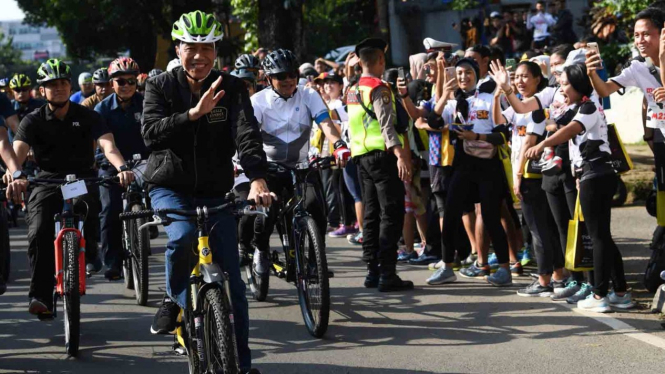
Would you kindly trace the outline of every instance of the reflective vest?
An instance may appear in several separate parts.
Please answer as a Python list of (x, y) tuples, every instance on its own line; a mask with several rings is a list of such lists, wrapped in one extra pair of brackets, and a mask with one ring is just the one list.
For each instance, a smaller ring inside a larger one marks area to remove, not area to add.
[[(371, 98), (373, 90), (378, 87), (386, 85), (380, 79), (372, 77), (362, 77), (358, 85), (350, 88), (347, 95), (347, 101), (349, 120), (349, 136), (351, 144), (351, 153), (353, 157), (359, 156), (376, 150), (385, 151), (386, 149), (385, 143), (382, 135), (379, 121), (371, 117), (363, 107), (358, 100), (361, 100), (367, 109), (374, 111)], [(390, 90), (391, 94), (392, 106), (395, 114), (394, 121), (397, 121), (396, 115), (395, 98)], [(403, 136), (399, 134), (400, 143), (404, 144)]]

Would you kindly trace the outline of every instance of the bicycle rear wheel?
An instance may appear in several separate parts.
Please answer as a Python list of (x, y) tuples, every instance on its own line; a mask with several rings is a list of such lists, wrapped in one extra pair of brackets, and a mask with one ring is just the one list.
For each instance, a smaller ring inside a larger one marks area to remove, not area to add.
[(300, 233), (299, 241), (297, 279), (296, 283), (302, 315), (307, 328), (311, 335), (318, 338), (322, 337), (327, 330), (329, 321), (330, 297), (327, 261), (323, 246), (323, 242), (318, 229), (312, 217), (301, 217), (297, 222)]
[[(150, 241), (148, 229), (139, 230), (139, 227), (145, 223), (146, 218), (140, 218), (133, 221), (131, 228), (131, 253), (132, 251), (131, 260), (132, 275), (137, 304), (142, 306), (146, 305), (148, 297), (149, 281), (148, 258), (150, 247)], [(143, 205), (137, 204), (132, 206), (132, 211), (140, 211), (144, 209)]]
[(79, 349), (80, 327), (80, 304), (79, 281), (79, 240), (76, 232), (66, 232), (63, 237), (63, 276), (64, 292), (62, 296), (63, 300), (64, 313), (65, 341), (66, 351), (68, 355), (73, 357), (77, 356)]
[(133, 275), (131, 255), (131, 243), (133, 242), (132, 237), (133, 230), (132, 228), (135, 224), (134, 220), (125, 220), (127, 221), (122, 221), (123, 225), (123, 246), (126, 247), (128, 242), (130, 244), (130, 248), (124, 248), (123, 271), (123, 278), (124, 284), (126, 289), (131, 290), (135, 288)]
[(235, 374), (239, 373), (235, 334), (233, 328), (231, 321), (232, 308), (226, 295), (218, 288), (210, 288), (205, 292), (203, 309), (204, 317), (204, 328), (205, 346), (207, 361), (212, 373), (222, 372), (226, 374)]
[(9, 227), (7, 215), (6, 211), (3, 207), (0, 213), (0, 274), (3, 278), (4, 282), (8, 282), (11, 265), (11, 254), (9, 232)]

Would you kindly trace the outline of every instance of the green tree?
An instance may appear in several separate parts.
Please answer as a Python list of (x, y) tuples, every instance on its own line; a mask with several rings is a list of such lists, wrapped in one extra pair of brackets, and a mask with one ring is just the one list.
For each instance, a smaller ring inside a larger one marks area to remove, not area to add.
[(36, 71), (39, 63), (32, 61), (24, 61), (21, 59), (22, 55), (21, 51), (14, 47), (12, 38), (10, 37), (5, 40), (4, 35), (0, 32), (0, 59), (0, 77), (10, 77), (16, 74), (25, 74), (29, 76), (34, 80), (36, 76)]

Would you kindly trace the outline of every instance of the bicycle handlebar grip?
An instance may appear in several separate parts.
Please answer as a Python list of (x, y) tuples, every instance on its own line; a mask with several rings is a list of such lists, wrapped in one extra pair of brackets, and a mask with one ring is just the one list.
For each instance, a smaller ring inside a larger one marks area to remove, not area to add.
[(153, 216), (154, 212), (153, 210), (144, 210), (142, 211), (137, 211), (121, 213), (118, 217), (122, 220), (125, 220), (143, 218), (149, 218)]

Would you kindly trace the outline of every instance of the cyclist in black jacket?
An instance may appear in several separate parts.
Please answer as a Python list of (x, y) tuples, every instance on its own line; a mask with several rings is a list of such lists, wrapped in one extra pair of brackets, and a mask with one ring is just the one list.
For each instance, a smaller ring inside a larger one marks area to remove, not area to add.
[[(221, 24), (210, 14), (196, 11), (182, 15), (174, 24), (172, 35), (182, 65), (148, 80), (145, 95), (142, 134), (146, 144), (152, 151), (145, 174), (153, 207), (159, 209), (169, 208), (188, 209), (203, 205), (212, 206), (221, 204), (226, 193), (232, 189), (234, 182), (233, 154), (238, 151), (240, 163), (251, 182), (250, 198), (262, 205), (270, 205), (271, 198), (264, 178), (267, 164), (259, 130), (244, 82), (240, 79), (212, 69), (216, 54), (215, 42), (222, 39)], [(236, 235), (236, 224), (233, 215), (221, 213), (211, 217), (210, 246), (213, 250), (213, 259), (229, 274), (240, 368), (243, 373), (251, 371), (251, 356), (248, 344), (248, 306), (245, 294), (245, 285), (240, 274)], [(175, 332), (179, 310), (186, 305), (186, 289), (191, 269), (187, 267), (190, 244), (196, 239), (195, 225), (190, 222), (175, 222), (165, 227), (169, 239), (166, 250), (166, 278), (167, 292), (151, 326), (151, 333), (164, 334)]]

